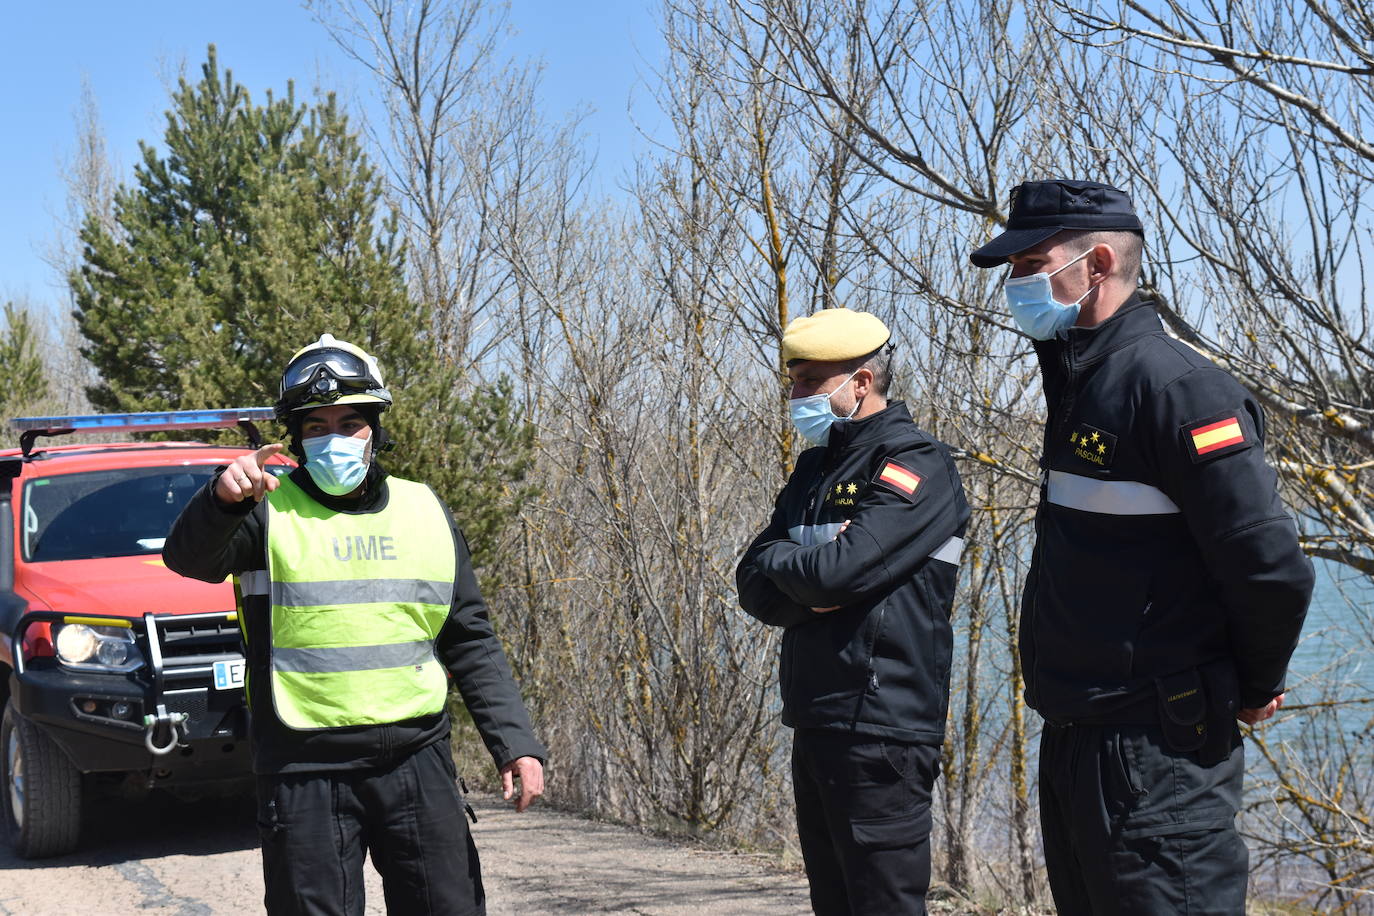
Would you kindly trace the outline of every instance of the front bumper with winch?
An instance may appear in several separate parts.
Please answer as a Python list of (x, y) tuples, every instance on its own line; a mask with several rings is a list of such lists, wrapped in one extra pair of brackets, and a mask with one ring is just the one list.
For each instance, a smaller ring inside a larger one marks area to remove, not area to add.
[[(233, 612), (115, 618), (42, 611), (24, 614), (15, 629), (11, 696), (19, 713), (43, 729), (65, 752), (75, 767), (84, 773), (147, 772), (149, 785), (178, 785), (243, 778), (251, 774), (243, 684), (243, 662), (236, 616)], [(144, 662), (132, 671), (108, 673), (72, 667), (51, 654), (24, 654), (25, 637), (30, 628), (74, 623), (128, 628)]]

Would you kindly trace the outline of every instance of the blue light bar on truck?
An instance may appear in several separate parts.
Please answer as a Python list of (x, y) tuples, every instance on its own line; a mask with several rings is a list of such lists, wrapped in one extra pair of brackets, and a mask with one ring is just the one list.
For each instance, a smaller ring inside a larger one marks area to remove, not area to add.
[(20, 432), (32, 430), (65, 430), (95, 432), (146, 432), (168, 430), (233, 427), (244, 421), (274, 420), (273, 407), (210, 410), (192, 410), (93, 415), (15, 418), (10, 420), (11, 427)]
[(10, 426), (19, 432), (22, 453), (27, 459), (37, 437), (65, 435), (76, 432), (119, 433), (240, 427), (245, 429), (254, 448), (261, 443), (254, 421), (275, 419), (274, 409), (270, 407), (220, 409), (90, 415), (15, 418), (10, 420)]

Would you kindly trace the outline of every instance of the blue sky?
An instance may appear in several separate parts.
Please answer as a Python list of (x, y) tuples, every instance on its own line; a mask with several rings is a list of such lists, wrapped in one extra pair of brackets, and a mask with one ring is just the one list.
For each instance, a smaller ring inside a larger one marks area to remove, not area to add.
[[(119, 180), (128, 180), (140, 141), (160, 138), (170, 85), (182, 64), (195, 77), (209, 42), (217, 45), (220, 62), (260, 101), (266, 89), (282, 90), (289, 78), (296, 81), (298, 97), (308, 98), (316, 83), (334, 89), (352, 112), (365, 103), (373, 88), (366, 73), (343, 55), (302, 6), (288, 0), (237, 0), (231, 3), (146, 0), (8, 3), (0, 39), (0, 121), (5, 125), (0, 160), (0, 297), (65, 309), (67, 300), (59, 280), (43, 259), (66, 212), (66, 189), (60, 163), (73, 157), (82, 80), (89, 80)], [(551, 119), (587, 105), (593, 110), (583, 125), (591, 149), (597, 152), (601, 181), (608, 191), (638, 151), (645, 148), (626, 111), (633, 94), (638, 118), (652, 122), (652, 103), (643, 84), (662, 57), (654, 0), (601, 0), (595, 4), (548, 0), (510, 0), (510, 54), (544, 60), (543, 97)]]

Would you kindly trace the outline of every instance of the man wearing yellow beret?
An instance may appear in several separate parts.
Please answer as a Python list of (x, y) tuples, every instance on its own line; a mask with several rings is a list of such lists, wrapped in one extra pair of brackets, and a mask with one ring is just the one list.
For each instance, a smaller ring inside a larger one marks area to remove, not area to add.
[(905, 404), (887, 401), (892, 353), (887, 327), (872, 315), (839, 307), (794, 320), (785, 330), (781, 349), (791, 382), (790, 415), (810, 444), (777, 499), (771, 520), (747, 550), (736, 571), (740, 606), (765, 624), (784, 628), (781, 657), (782, 722), (795, 730), (792, 768), (800, 840), (816, 914), (922, 913), (930, 876), (930, 801), (944, 735), (952, 644), (950, 616), (969, 508), (947, 448), (916, 427)]

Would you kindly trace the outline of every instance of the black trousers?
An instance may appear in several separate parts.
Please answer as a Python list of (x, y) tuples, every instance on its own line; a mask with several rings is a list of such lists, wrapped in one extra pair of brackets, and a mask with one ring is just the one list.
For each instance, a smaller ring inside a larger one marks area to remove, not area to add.
[(1057, 911), (1065, 916), (1124, 914), (1244, 914), (1248, 852), (1233, 823), (1241, 801), (1245, 751), (1237, 738), (1230, 757), (1212, 766), (1202, 766), (1193, 752), (1178, 752), (1166, 746), (1157, 725), (1099, 725), (1058, 727), (1047, 724), (1040, 739), (1040, 808), (1048, 876)]
[(814, 912), (820, 916), (923, 914), (930, 877), (931, 792), (939, 765), (939, 747), (886, 741), (846, 732), (805, 729), (795, 732), (792, 763), (798, 829)]
[(266, 911), (272, 916), (361, 916), (364, 912), (363, 873), (364, 856), (368, 850), (383, 882), (387, 913), (455, 916), (486, 913), (477, 852), (468, 828), (447, 741), (441, 741), (422, 749), (391, 768), (258, 777), (258, 822), (262, 845)]

